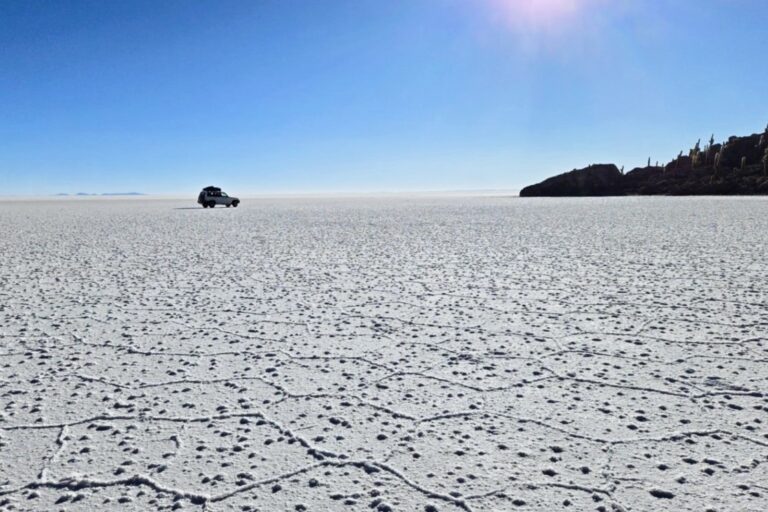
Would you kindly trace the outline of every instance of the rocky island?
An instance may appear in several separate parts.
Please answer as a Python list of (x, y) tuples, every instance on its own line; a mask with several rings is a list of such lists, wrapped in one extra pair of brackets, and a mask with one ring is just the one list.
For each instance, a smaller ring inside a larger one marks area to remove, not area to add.
[(634, 169), (625, 173), (614, 164), (598, 164), (564, 173), (523, 189), (520, 193), (520, 197), (608, 196), (637, 195), (749, 195), (768, 194), (768, 126), (764, 132), (741, 137), (733, 136), (723, 143), (715, 143), (714, 135), (703, 149), (699, 140), (685, 155), (681, 152), (675, 159), (664, 165), (651, 165), (650, 159), (646, 167)]

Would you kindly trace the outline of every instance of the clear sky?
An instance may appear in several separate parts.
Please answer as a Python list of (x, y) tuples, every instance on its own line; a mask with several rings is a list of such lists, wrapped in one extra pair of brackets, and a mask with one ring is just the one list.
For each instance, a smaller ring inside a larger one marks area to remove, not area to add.
[(628, 168), (644, 164), (648, 157), (664, 161), (714, 132), (717, 139), (761, 131), (768, 120), (768, 0), (216, 0), (110, 1), (2, 0), (0, 8), (0, 194), (35, 194), (137, 191), (156, 193), (195, 193), (204, 185), (217, 184), (231, 193), (491, 189), (515, 189), (548, 176), (594, 162), (614, 162)]

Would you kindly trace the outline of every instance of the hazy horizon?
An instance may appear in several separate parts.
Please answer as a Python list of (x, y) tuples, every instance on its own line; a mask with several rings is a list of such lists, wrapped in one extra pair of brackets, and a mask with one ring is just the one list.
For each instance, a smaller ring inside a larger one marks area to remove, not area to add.
[[(393, 189), (389, 190), (301, 190), (269, 191), (237, 193), (239, 198), (289, 198), (296, 197), (339, 198), (404, 196), (427, 197), (431, 196), (440, 197), (460, 196), (469, 197), (503, 196), (516, 197), (520, 193), (519, 189), (428, 189), (414, 189), (402, 190)], [(0, 194), (3, 199), (34, 200), (63, 199), (117, 199), (182, 200), (194, 201), (197, 195), (183, 192), (169, 193), (162, 192), (146, 193), (140, 191), (130, 192), (78, 192), (72, 193), (64, 192), (49, 194)]]
[(0, 127), (0, 194), (45, 195), (60, 193), (133, 191), (154, 194), (196, 194), (203, 185), (216, 184), (233, 194), (362, 193), (394, 191), (516, 190), (547, 177), (596, 162), (611, 162), (630, 169), (651, 160), (666, 161), (714, 133), (716, 140), (761, 131), (768, 119), (762, 49), (768, 46), (768, 3), (756, 0), (725, 1), (477, 0), (286, 2), (140, 2), (3, 2), (0, 6), (0, 94), (4, 104)]

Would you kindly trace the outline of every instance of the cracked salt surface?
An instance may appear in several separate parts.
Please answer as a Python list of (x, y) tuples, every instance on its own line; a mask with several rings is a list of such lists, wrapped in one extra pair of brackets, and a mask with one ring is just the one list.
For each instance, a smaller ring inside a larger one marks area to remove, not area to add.
[(762, 199), (694, 198), (540, 200), (435, 198), (252, 200), (235, 210), (176, 210), (184, 202), (143, 200), (5, 202), (0, 212), (0, 510), (419, 511), (596, 510), (765, 511), (768, 504), (768, 202)]

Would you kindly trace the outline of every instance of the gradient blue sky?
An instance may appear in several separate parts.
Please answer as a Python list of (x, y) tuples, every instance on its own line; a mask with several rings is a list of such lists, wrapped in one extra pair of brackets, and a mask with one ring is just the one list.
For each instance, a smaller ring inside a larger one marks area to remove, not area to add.
[(713, 132), (717, 138), (760, 131), (768, 121), (768, 2), (764, 0), (429, 0), (101, 1), (3, 0), (0, 11), (0, 193), (33, 194), (128, 191), (195, 194), (203, 185), (218, 184), (232, 193), (484, 189), (515, 189), (555, 173), (599, 161), (632, 167), (651, 159), (666, 160)]

